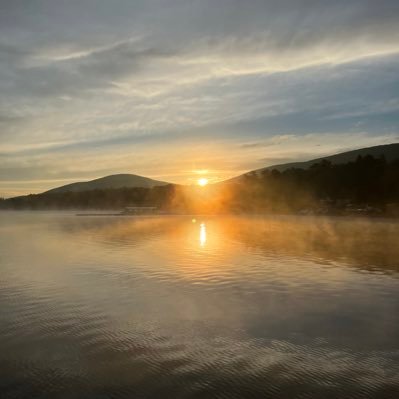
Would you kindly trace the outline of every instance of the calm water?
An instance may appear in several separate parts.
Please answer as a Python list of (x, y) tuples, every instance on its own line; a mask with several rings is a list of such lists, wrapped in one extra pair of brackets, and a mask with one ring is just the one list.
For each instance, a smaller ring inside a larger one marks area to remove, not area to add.
[(70, 213), (0, 213), (0, 398), (356, 398), (399, 398), (399, 223), (394, 221), (296, 217), (196, 217), (196, 222), (190, 217), (76, 217)]

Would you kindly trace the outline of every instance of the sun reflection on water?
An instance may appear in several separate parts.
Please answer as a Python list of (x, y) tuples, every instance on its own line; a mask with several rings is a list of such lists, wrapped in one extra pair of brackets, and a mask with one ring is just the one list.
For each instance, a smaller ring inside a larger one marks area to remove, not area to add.
[(200, 246), (202, 247), (206, 244), (207, 238), (206, 227), (205, 223), (201, 223), (200, 226), (200, 233), (199, 238)]

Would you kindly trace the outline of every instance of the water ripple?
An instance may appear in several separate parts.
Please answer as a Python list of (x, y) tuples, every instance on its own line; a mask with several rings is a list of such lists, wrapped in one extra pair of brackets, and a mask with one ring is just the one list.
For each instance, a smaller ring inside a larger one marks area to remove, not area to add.
[(27, 213), (14, 218), (4, 213), (0, 230), (0, 398), (7, 398), (291, 398), (399, 398), (399, 249), (397, 245), (399, 226), (394, 222), (317, 218), (208, 217), (194, 223), (187, 217), (143, 218), (79, 218), (66, 214), (42, 215)]

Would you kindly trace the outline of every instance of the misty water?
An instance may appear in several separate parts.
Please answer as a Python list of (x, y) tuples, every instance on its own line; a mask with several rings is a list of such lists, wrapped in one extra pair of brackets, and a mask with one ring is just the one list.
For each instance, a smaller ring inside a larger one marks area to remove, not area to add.
[(72, 213), (50, 212), (2, 212), (0, 216), (0, 398), (335, 398), (399, 398), (399, 222), (391, 220), (351, 218), (236, 216), (179, 216), (145, 217), (76, 216)]

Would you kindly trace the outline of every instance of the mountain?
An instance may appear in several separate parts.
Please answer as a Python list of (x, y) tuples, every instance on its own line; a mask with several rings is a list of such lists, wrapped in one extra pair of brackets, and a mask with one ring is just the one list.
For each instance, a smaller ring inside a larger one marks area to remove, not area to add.
[(295, 162), (273, 165), (251, 171), (216, 184), (233, 183), (238, 182), (244, 176), (253, 173), (259, 174), (263, 171), (268, 170), (277, 170), (281, 172), (291, 168), (302, 169), (308, 169), (314, 164), (318, 163), (324, 160), (328, 160), (333, 164), (343, 164), (355, 161), (358, 156), (362, 156), (371, 155), (376, 158), (384, 156), (387, 162), (399, 159), (399, 143), (395, 143), (391, 144), (363, 148), (345, 152), (301, 162)]
[(383, 155), (388, 162), (399, 158), (399, 143), (394, 143), (392, 144), (382, 145), (364, 148), (336, 154), (303, 162), (297, 162), (274, 165), (257, 170), (255, 171), (258, 172), (264, 170), (276, 170), (283, 171), (292, 168), (306, 169), (314, 164), (324, 160), (330, 161), (333, 164), (342, 164), (355, 161), (358, 156), (362, 156), (371, 155), (376, 158), (382, 157)]
[(149, 178), (132, 174), (116, 174), (85, 182), (78, 182), (66, 185), (46, 191), (45, 193), (80, 192), (98, 189), (111, 189), (140, 187), (149, 188), (157, 186), (162, 186), (170, 184), (166, 182), (154, 180)]

